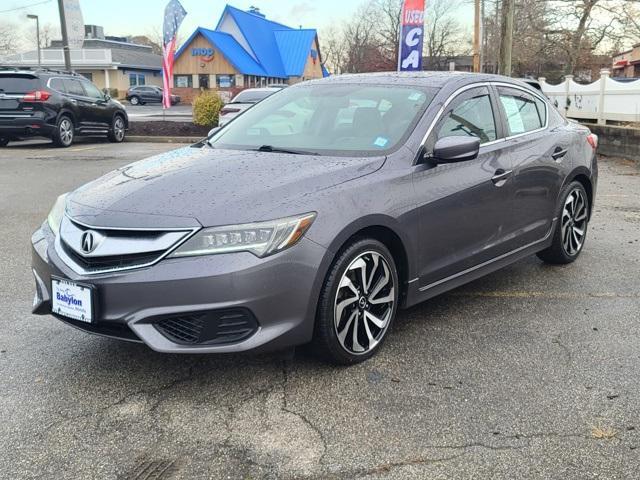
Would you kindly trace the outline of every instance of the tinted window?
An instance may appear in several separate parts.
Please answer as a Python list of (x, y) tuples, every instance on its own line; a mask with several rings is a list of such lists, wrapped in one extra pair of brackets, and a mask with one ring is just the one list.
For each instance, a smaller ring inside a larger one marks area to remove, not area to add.
[(82, 82), (84, 88), (88, 97), (98, 99), (103, 99), (104, 97), (103, 93), (94, 85), (92, 83), (86, 82)]
[(439, 128), (437, 134), (437, 139), (453, 136), (465, 136), (478, 137), (482, 143), (487, 143), (497, 139), (496, 126), (493, 109), (491, 103), (490, 97), (487, 89), (483, 88), (474, 90), (470, 93), (464, 94), (463, 99), (453, 103), (453, 108), (449, 110)]
[(499, 90), (500, 102), (506, 118), (510, 136), (528, 132), (542, 128), (546, 123), (546, 110), (544, 102), (529, 94), (523, 91), (514, 89), (500, 88)]
[(63, 81), (65, 88), (66, 93), (73, 95), (85, 96), (85, 92), (79, 80), (69, 78), (65, 78)]
[(232, 103), (256, 103), (273, 94), (276, 91), (262, 90), (245, 90), (237, 95), (232, 101)]
[(293, 150), (301, 150), (330, 155), (354, 155), (379, 154), (395, 149), (409, 136), (418, 120), (436, 94), (434, 89), (388, 85), (329, 84), (325, 85), (299, 86), (282, 90), (252, 107), (211, 138), (214, 147), (238, 149), (255, 149), (264, 145)]
[(38, 89), (39, 82), (38, 79), (28, 75), (4, 75), (0, 75), (0, 92), (8, 94), (21, 94)]
[(65, 89), (63, 81), (61, 78), (52, 78), (49, 83), (50, 88), (59, 92), (65, 93)]

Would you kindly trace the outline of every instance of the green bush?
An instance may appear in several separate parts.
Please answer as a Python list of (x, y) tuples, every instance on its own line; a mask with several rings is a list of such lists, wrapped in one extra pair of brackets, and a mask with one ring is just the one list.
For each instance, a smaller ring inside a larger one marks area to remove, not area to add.
[(193, 102), (193, 120), (194, 124), (202, 126), (211, 127), (217, 126), (219, 117), (219, 113), (223, 105), (222, 99), (215, 93), (205, 92), (196, 97)]

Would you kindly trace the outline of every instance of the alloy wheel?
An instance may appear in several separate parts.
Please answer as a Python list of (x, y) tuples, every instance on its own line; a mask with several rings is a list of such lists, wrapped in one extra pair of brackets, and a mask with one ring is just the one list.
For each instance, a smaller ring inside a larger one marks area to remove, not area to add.
[(342, 276), (337, 291), (334, 306), (334, 322), (335, 330), (339, 343), (347, 352), (357, 355), (363, 355), (369, 352), (378, 345), (384, 336), (391, 321), (394, 310), (396, 288), (394, 278), (388, 263), (382, 255), (373, 251), (368, 251), (361, 254), (351, 263)]
[(121, 117), (117, 116), (115, 120), (113, 128), (114, 134), (115, 139), (120, 143), (123, 139), (125, 134), (124, 123)]
[(73, 139), (73, 126), (70, 120), (64, 118), (61, 122), (59, 127), (60, 139), (64, 145), (70, 145)]
[(580, 189), (575, 189), (567, 196), (562, 214), (561, 224), (562, 232), (562, 245), (567, 255), (574, 256), (578, 254), (583, 247), (587, 227), (588, 207), (586, 199), (583, 193)]

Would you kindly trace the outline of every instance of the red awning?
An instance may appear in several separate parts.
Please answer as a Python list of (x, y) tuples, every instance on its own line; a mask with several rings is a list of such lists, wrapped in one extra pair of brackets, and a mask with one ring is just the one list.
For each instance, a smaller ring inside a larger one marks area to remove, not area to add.
[(623, 67), (628, 65), (629, 63), (629, 61), (625, 59), (626, 60), (620, 60), (614, 63), (614, 67)]

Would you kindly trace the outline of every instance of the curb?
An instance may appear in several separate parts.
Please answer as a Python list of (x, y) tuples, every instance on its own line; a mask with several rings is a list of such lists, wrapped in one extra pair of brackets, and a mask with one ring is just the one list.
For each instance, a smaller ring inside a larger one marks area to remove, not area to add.
[(199, 141), (205, 137), (195, 137), (173, 136), (126, 136), (125, 141), (129, 142), (152, 143), (179, 143), (190, 144), (195, 143)]

